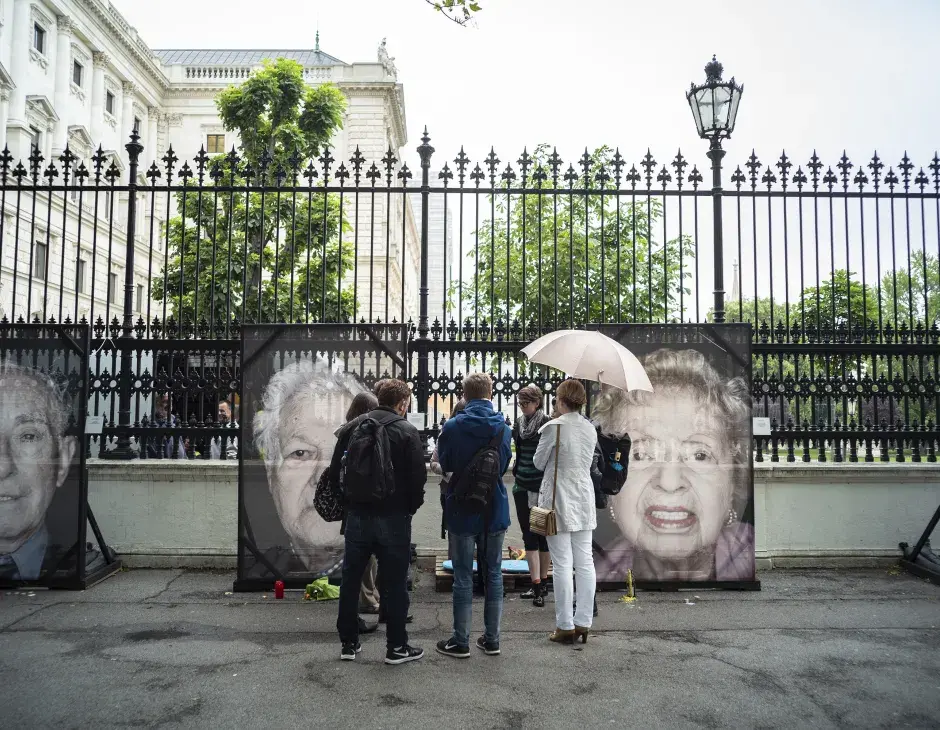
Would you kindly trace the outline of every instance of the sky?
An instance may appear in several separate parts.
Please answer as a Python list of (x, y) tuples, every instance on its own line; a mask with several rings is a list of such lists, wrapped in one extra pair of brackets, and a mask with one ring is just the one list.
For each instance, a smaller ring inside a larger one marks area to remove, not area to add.
[(691, 82), (704, 79), (703, 67), (713, 53), (745, 88), (736, 133), (727, 145), (729, 162), (743, 162), (753, 147), (763, 159), (786, 152), (803, 161), (815, 148), (825, 161), (835, 161), (845, 148), (852, 159), (868, 158), (874, 150), (894, 163), (906, 149), (916, 164), (925, 166), (940, 143), (937, 125), (940, 108), (940, 48), (935, 31), (940, 25), (940, 1), (914, 0), (892, 3), (877, 0), (791, 0), (783, 4), (736, 0), (637, 2), (626, 0), (484, 0), (475, 27), (460, 27), (443, 18), (422, 0), (281, 0), (267, 4), (241, 0), (111, 0), (153, 48), (312, 48), (318, 26), (321, 49), (347, 62), (375, 60), (378, 43), (385, 37), (404, 85), (410, 147), (414, 149), (426, 124), (437, 152), (451, 160), (463, 144), (471, 156), (480, 157), (492, 146), (507, 160), (539, 142), (552, 143), (567, 158), (601, 144), (616, 146), (632, 161), (640, 158), (649, 146), (657, 158), (672, 157), (680, 146), (687, 158), (704, 161), (704, 143), (697, 138), (684, 94)]
[(833, 168), (844, 149), (857, 167), (867, 163), (875, 149), (886, 163), (896, 165), (906, 150), (917, 168), (926, 167), (940, 145), (940, 42), (940, 3), (936, 0), (795, 0), (774, 3), (746, 0), (635, 2), (628, 0), (484, 0), (474, 27), (460, 27), (441, 16), (423, 0), (282, 0), (265, 4), (247, 0), (111, 0), (152, 48), (312, 48), (318, 27), (322, 50), (347, 62), (375, 61), (377, 46), (384, 36), (404, 86), (409, 142), (402, 156), (415, 169), (421, 133), (426, 124), (435, 148), (434, 166), (453, 159), (463, 145), (473, 160), (481, 160), (492, 145), (504, 164), (542, 141), (556, 146), (566, 162), (601, 144), (617, 147), (630, 163), (638, 162), (649, 148), (660, 163), (671, 161), (679, 147), (689, 162), (707, 170), (706, 144), (697, 138), (685, 95), (691, 82), (704, 80), (704, 66), (713, 53), (744, 88), (736, 132), (726, 146), (728, 168), (743, 164), (753, 148), (764, 162), (775, 162), (782, 150), (804, 167), (814, 149)]

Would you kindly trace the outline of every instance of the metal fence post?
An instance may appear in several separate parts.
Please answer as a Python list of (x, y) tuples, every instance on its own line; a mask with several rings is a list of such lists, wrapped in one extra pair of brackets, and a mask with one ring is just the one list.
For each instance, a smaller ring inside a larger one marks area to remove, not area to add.
[(422, 138), (422, 144), (418, 146), (417, 150), (421, 158), (422, 175), (421, 194), (421, 251), (419, 296), (418, 339), (416, 345), (418, 352), (417, 395), (419, 413), (427, 413), (429, 394), (429, 345), (428, 338), (429, 332), (428, 311), (429, 289), (429, 229), (430, 169), (431, 159), (434, 149), (430, 144), (430, 139), (426, 126)]
[(723, 323), (725, 319), (725, 310), (723, 276), (723, 235), (721, 161), (725, 154), (718, 137), (713, 137), (707, 155), (712, 163), (712, 173), (713, 181), (712, 188), (713, 210), (714, 286), (714, 323)]
[(131, 448), (131, 439), (129, 434), (134, 373), (132, 365), (134, 355), (133, 322), (134, 270), (134, 262), (136, 231), (137, 175), (140, 155), (144, 150), (136, 125), (130, 136), (130, 142), (125, 146), (129, 159), (129, 170), (126, 235), (124, 311), (121, 333), (116, 344), (121, 358), (121, 369), (118, 379), (119, 396), (118, 409), (118, 437), (116, 448), (110, 451), (103, 450), (101, 456), (106, 458), (123, 459), (132, 459), (139, 455)]

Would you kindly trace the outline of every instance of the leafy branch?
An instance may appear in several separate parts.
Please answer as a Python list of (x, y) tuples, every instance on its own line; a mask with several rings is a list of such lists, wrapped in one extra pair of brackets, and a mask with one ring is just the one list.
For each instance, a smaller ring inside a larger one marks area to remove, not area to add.
[(465, 26), (471, 23), (474, 13), (478, 13), (481, 9), (481, 5), (474, 0), (425, 0), (425, 2), (433, 7), (451, 21), (461, 26)]

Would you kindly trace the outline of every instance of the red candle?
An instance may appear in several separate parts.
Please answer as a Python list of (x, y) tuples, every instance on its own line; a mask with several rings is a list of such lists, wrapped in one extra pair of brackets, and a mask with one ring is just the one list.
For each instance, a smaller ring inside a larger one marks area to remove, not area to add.
[(277, 580), (274, 587), (275, 595), (275, 599), (284, 599), (284, 582), (281, 580)]

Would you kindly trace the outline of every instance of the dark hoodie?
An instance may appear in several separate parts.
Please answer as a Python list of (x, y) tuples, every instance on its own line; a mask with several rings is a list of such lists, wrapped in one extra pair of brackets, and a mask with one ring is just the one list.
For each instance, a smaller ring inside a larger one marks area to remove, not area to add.
[[(506, 425), (504, 416), (494, 410), (491, 402), (484, 400), (471, 400), (464, 411), (444, 424), (437, 446), (439, 461), (444, 472), (455, 472), (450, 484), (455, 484), (458, 476), (469, 463), (475, 454), (502, 432), (501, 457), (501, 475), (507, 471), (511, 456), (511, 429)], [(482, 516), (461, 514), (456, 508), (451, 487), (446, 496), (447, 529), (455, 535), (474, 535), (482, 533), (484, 526)], [(488, 525), (488, 532), (501, 532), (510, 526), (509, 503), (506, 488), (500, 476)]]
[(427, 472), (424, 460), (424, 451), (417, 429), (390, 408), (381, 407), (350, 421), (335, 432), (338, 438), (329, 469), (329, 479), (338, 485), (343, 456), (353, 431), (365, 418), (371, 417), (385, 424), (391, 452), (391, 459), (394, 470), (395, 489), (385, 502), (367, 507), (358, 504), (353, 510), (359, 513), (377, 515), (404, 514), (414, 515), (423, 503)]

